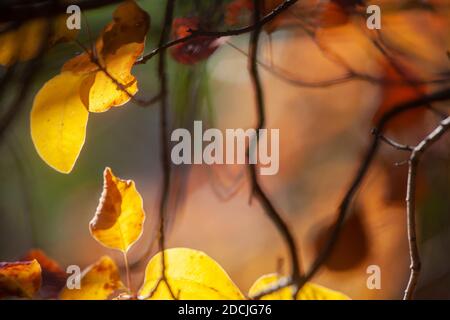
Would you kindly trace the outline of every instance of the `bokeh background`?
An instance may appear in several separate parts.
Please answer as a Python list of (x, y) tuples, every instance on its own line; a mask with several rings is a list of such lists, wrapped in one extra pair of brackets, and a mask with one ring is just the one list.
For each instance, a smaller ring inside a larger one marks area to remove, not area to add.
[[(99, 245), (89, 234), (88, 224), (94, 214), (102, 188), (102, 171), (108, 165), (119, 177), (134, 180), (143, 197), (147, 216), (143, 236), (130, 253), (130, 261), (137, 261), (151, 245), (156, 253), (157, 202), (160, 194), (162, 172), (159, 160), (159, 116), (157, 106), (142, 108), (131, 103), (103, 114), (91, 114), (84, 148), (72, 173), (66, 176), (53, 170), (38, 157), (30, 138), (29, 115), (34, 95), (48, 79), (57, 74), (63, 63), (81, 51), (73, 42), (54, 47), (45, 57), (44, 66), (35, 80), (25, 108), (8, 132), (0, 148), (0, 261), (10, 261), (20, 258), (31, 248), (40, 248), (62, 265), (77, 264), (84, 268), (102, 255), (111, 253), (121, 265), (121, 255)], [(369, 140), (374, 118), (386, 98), (386, 88), (376, 83), (354, 80), (328, 87), (309, 88), (293, 84), (267, 70), (261, 70), (267, 109), (267, 127), (280, 129), (280, 171), (276, 176), (261, 176), (262, 184), (295, 233), (304, 267), (309, 266), (327, 235), (340, 200), (354, 175)], [(219, 262), (244, 293), (261, 274), (277, 271), (289, 272), (286, 251), (280, 237), (256, 201), (249, 203), (249, 186), (243, 165), (193, 166), (176, 167), (169, 229), (167, 235), (169, 247), (182, 246), (202, 250)], [(406, 160), (407, 154), (384, 145), (359, 192), (334, 253), (315, 278), (316, 282), (341, 291), (356, 299), (400, 299), (410, 273), (405, 221), (406, 166), (394, 166), (396, 162)], [(254, 127), (255, 109), (252, 89), (247, 69), (248, 34), (226, 39), (245, 53), (225, 43), (208, 59), (195, 65), (181, 65), (169, 57), (170, 96), (173, 128), (192, 125), (192, 120), (203, 120), (208, 126), (222, 129)], [(423, 266), (416, 297), (421, 298), (450, 298), (450, 138), (445, 137), (429, 151), (420, 167), (418, 191), (419, 237)], [(382, 6), (382, 35), (419, 78), (432, 79), (449, 72), (450, 64), (447, 51), (450, 47), (450, 9), (447, 1), (429, 1), (440, 8), (436, 10), (408, 4), (421, 1), (378, 1)], [(345, 70), (328, 59), (309, 36), (296, 23), (292, 16), (275, 33), (262, 35), (259, 60), (293, 78), (313, 82), (339, 77)], [(317, 35), (320, 41), (338, 53), (356, 70), (378, 77), (386, 75), (386, 63), (370, 41), (363, 20), (355, 18), (346, 23), (330, 28), (321, 28)], [(421, 112), (403, 120), (391, 128), (390, 135), (404, 143), (414, 144), (437, 124), (438, 119), (433, 113)], [(150, 97), (159, 92), (155, 58), (144, 65), (135, 67), (133, 72), (139, 80), (141, 97)], [(161, 28), (164, 0), (137, 1), (152, 17), (146, 52), (155, 47)], [(111, 18), (114, 5), (83, 13), (93, 34), (98, 34)], [(382, 290), (369, 290), (366, 285), (368, 265), (380, 265)], [(197, 11), (193, 1), (184, 1), (177, 8), (177, 16), (193, 16)], [(133, 268), (133, 283), (136, 288), (143, 277), (144, 262)], [(82, 42), (90, 43), (84, 26), (79, 36)], [(439, 88), (442, 84), (425, 86), (427, 91)], [(404, 93), (400, 89), (394, 94), (401, 98)], [(436, 105), (443, 110), (449, 112), (445, 105)], [(7, 92), (1, 99), (9, 99)]]

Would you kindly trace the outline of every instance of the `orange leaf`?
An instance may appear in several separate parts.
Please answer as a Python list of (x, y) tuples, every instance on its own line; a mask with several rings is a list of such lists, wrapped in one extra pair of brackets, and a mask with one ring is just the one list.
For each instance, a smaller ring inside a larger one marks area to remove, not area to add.
[[(184, 64), (191, 65), (206, 59), (213, 54), (220, 45), (220, 41), (216, 38), (212, 37), (200, 36), (171, 47), (170, 52), (173, 58), (180, 63)], [(190, 34), (189, 30), (195, 30), (199, 28), (199, 19), (196, 17), (192, 17), (188, 18), (175, 18), (172, 23), (172, 38), (177, 39), (182, 38)]]
[(42, 250), (36, 249), (32, 249), (20, 260), (26, 261), (37, 260), (41, 266), (42, 272), (42, 284), (39, 293), (40, 297), (45, 298), (57, 298), (59, 293), (66, 283), (67, 274), (60, 266), (56, 261), (48, 257)]
[(13, 262), (0, 262), (0, 298), (14, 296), (28, 298), (32, 298), (39, 289), (41, 284), (41, 268), (36, 259), (31, 261)]

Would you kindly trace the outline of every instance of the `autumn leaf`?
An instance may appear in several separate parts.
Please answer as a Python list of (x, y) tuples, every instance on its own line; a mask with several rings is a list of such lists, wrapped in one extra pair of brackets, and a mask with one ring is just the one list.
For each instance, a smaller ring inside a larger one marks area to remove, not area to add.
[(143, 208), (143, 201), (132, 180), (122, 180), (114, 176), (110, 168), (104, 169), (104, 182), (103, 191), (94, 217), (90, 223), (90, 230), (93, 237), (100, 243), (106, 247), (119, 250), (126, 253), (133, 243), (138, 240), (142, 232), (145, 215)]
[(79, 88), (84, 78), (70, 72), (63, 72), (47, 82), (35, 97), (31, 113), (30, 122), (32, 139), (38, 153), (47, 164), (56, 170), (63, 173), (67, 173), (71, 172), (85, 141), (86, 132), (86, 128), (88, 120), (88, 111), (80, 99)]
[[(243, 295), (220, 265), (206, 254), (200, 251), (184, 248), (174, 248), (165, 250), (165, 257), (166, 267), (165, 272), (167, 280), (173, 292), (177, 295), (179, 299), (229, 299), (233, 300), (240, 299), (244, 299)], [(147, 297), (161, 278), (162, 268), (161, 263), (162, 253), (159, 253), (151, 259), (146, 268), (144, 282), (138, 295), (142, 298)], [(151, 299), (172, 299), (165, 282), (161, 282)]]
[[(170, 52), (172, 56), (177, 62), (188, 65), (192, 65), (206, 59), (212, 55), (220, 45), (221, 41), (217, 38), (205, 36), (198, 36), (194, 38), (183, 42), (171, 47)], [(172, 23), (172, 40), (183, 38), (191, 34), (190, 30), (195, 30), (199, 29), (199, 19), (196, 17), (192, 17), (186, 18), (180, 17), (174, 19)]]
[(120, 106), (126, 103), (138, 91), (137, 80), (130, 72), (136, 60), (144, 52), (145, 38), (148, 31), (150, 18), (146, 12), (139, 8), (134, 1), (126, 1), (117, 8), (113, 15), (113, 21), (106, 26), (96, 42), (96, 53), (98, 62), (104, 70), (91, 61), (92, 52), (86, 52), (74, 58), (63, 66), (63, 70), (87, 75), (80, 90), (82, 100), (90, 112), (104, 112), (115, 106)]
[[(66, 15), (61, 15), (56, 17), (49, 23), (44, 19), (33, 19), (10, 31), (0, 34), (0, 65), (4, 65), (8, 66), (17, 62), (21, 62), (33, 59), (43, 50), (47, 49), (59, 43), (75, 39), (78, 34), (78, 30), (69, 30), (66, 25)], [(47, 28), (50, 28), (50, 33), (47, 39), (45, 37)]]
[(39, 289), (41, 284), (41, 268), (36, 259), (31, 261), (11, 262), (0, 262), (0, 298), (13, 296), (25, 298), (32, 298)]
[(42, 282), (41, 286), (39, 290), (39, 298), (57, 298), (61, 289), (66, 285), (67, 274), (60, 266), (56, 261), (48, 257), (42, 250), (36, 249), (32, 249), (20, 260), (25, 261), (37, 260), (41, 267), (42, 271)]
[[(103, 112), (114, 106), (120, 106), (130, 100), (130, 96), (137, 92), (137, 81), (130, 72), (137, 58), (144, 50), (145, 37), (149, 27), (149, 17), (147, 13), (138, 7), (134, 1), (126, 1), (117, 8), (113, 15), (114, 21), (106, 26), (96, 43), (96, 51), (98, 62), (107, 73), (92, 61), (92, 52), (87, 52), (73, 58), (64, 64), (61, 73), (47, 82), (35, 97), (31, 114), (31, 133), (33, 141), (38, 153), (47, 164), (59, 172), (68, 173), (72, 170), (85, 141), (86, 129), (88, 118), (88, 110), (92, 112)], [(53, 40), (57, 41), (70, 36), (63, 33), (56, 36)]]
[[(298, 293), (296, 299), (299, 300), (350, 300), (347, 296), (341, 293), (313, 283), (307, 282)], [(251, 297), (273, 285), (277, 283), (281, 278), (276, 274), (267, 274), (269, 275), (264, 275), (255, 281), (249, 291), (249, 297)], [(292, 290), (289, 286), (288, 288), (284, 288), (273, 293), (263, 296), (261, 300), (292, 300)]]
[(125, 288), (120, 279), (119, 271), (114, 261), (109, 256), (103, 256), (95, 263), (87, 268), (82, 272), (81, 279), (80, 289), (70, 289), (66, 287), (63, 290), (60, 295), (60, 299), (65, 300), (102, 300), (106, 299), (117, 290)]

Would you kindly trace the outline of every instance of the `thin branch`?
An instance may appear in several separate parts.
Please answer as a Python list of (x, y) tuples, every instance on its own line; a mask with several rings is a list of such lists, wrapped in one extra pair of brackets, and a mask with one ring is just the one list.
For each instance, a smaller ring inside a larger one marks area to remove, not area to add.
[[(99, 69), (101, 71), (116, 85), (118, 89), (126, 94), (130, 100), (139, 106), (143, 107), (147, 107), (152, 105), (158, 102), (161, 97), (161, 93), (159, 93), (153, 97), (147, 100), (143, 100), (135, 97), (136, 96), (128, 91), (128, 87), (134, 84), (136, 80), (128, 84), (124, 85), (118, 80), (108, 71), (106, 67), (101, 64), (94, 50), (89, 49), (79, 41), (76, 38), (74, 41), (85, 53), (89, 55), (90, 61), (96, 65)], [(95, 48), (95, 45), (92, 46)]]
[(347, 215), (348, 210), (354, 198), (356, 193), (365, 177), (376, 155), (380, 142), (379, 135), (383, 133), (388, 123), (394, 118), (401, 114), (415, 109), (424, 107), (425, 105), (440, 101), (445, 101), (450, 99), (450, 88), (446, 88), (428, 95), (424, 95), (416, 99), (405, 102), (397, 105), (382, 116), (377, 123), (374, 132), (371, 144), (367, 150), (358, 170), (349, 188), (345, 194), (339, 206), (337, 217), (331, 232), (331, 234), (321, 251), (314, 261), (312, 265), (305, 275), (300, 284), (301, 287), (314, 276), (321, 266), (328, 258), (331, 253), (342, 230), (343, 224)]
[(408, 172), (406, 201), (407, 215), (407, 227), (410, 261), (410, 276), (404, 295), (404, 300), (412, 299), (416, 288), (421, 268), (421, 262), (417, 243), (416, 226), (416, 179), (419, 162), (424, 152), (449, 130), (450, 126), (450, 117), (445, 118), (447, 119), (442, 120), (439, 126), (424, 139), (413, 149), (408, 162), (409, 166)]
[(385, 136), (386, 135), (379, 134), (379, 136), (380, 140), (393, 147), (396, 149), (404, 151), (412, 151), (413, 149), (414, 148), (408, 145), (402, 144), (401, 144)]
[[(168, 144), (168, 139), (169, 141), (167, 119), (169, 111), (168, 98), (168, 84), (166, 70), (166, 51), (162, 50), (159, 55), (158, 70), (160, 85), (161, 98), (160, 99), (160, 137), (161, 161), (163, 172), (163, 182), (159, 207), (159, 248), (161, 251), (161, 267), (162, 269), (161, 280), (167, 284), (168, 291), (173, 299), (176, 300), (177, 298), (166, 279), (165, 238), (165, 221), (170, 189), (171, 166), (170, 161), (170, 152)], [(175, 2), (175, 0), (167, 0), (164, 23), (159, 42), (160, 46), (167, 41), (169, 36), (172, 22)]]
[[(22, 2), (17, 4), (11, 1), (0, 6), (0, 23), (27, 21), (32, 19), (45, 17), (48, 18), (61, 14), (66, 14), (66, 11), (69, 4), (65, 1), (29, 1), (25, 3)], [(84, 11), (87, 10), (94, 9), (121, 2), (124, 0), (79, 0), (77, 1), (71, 1), (70, 4), (77, 5)]]
[[(290, 257), (291, 267), (291, 277), (295, 284), (300, 281), (301, 275), (301, 271), (297, 248), (295, 240), (289, 228), (267, 195), (262, 188), (258, 180), (257, 165), (249, 162), (248, 167), (252, 185), (252, 194), (257, 198), (264, 209), (266, 214), (276, 227), (287, 245)], [(253, 25), (258, 26), (252, 31), (249, 47), (249, 69), (254, 89), (257, 108), (257, 128), (256, 132), (265, 127), (265, 116), (264, 95), (258, 70), (257, 62), (258, 46), (259, 38), (263, 24), (259, 23), (260, 15), (260, 9), (258, 0), (254, 0), (253, 21)], [(247, 157), (249, 157), (251, 142), (247, 149)], [(258, 133), (255, 137), (257, 146), (258, 140)]]
[(245, 27), (241, 28), (223, 31), (189, 30), (190, 34), (184, 37), (180, 38), (164, 43), (160, 43), (157, 47), (137, 61), (136, 60), (136, 64), (144, 64), (154, 56), (161, 51), (169, 48), (176, 45), (193, 39), (200, 36), (207, 37), (211, 37), (216, 38), (228, 36), (234, 36), (244, 34), (252, 31), (256, 29), (256, 28), (260, 28), (267, 23), (271, 21), (298, 1), (299, 0), (286, 0), (278, 6), (273, 10), (258, 21), (251, 24)]
[[(296, 86), (314, 89), (320, 89), (330, 87), (348, 82), (348, 81), (355, 80), (365, 81), (373, 84), (377, 84), (381, 85), (390, 84), (394, 85), (399, 84), (404, 84), (403, 81), (388, 80), (379, 78), (366, 74), (355, 72), (348, 72), (342, 75), (325, 80), (315, 81), (311, 81), (299, 78), (298, 76), (290, 74), (289, 72), (273, 64), (268, 64), (260, 60), (257, 60), (258, 65), (274, 76), (291, 85)], [(418, 80), (413, 83), (420, 84), (434, 84), (450, 82), (450, 78), (437, 78), (439, 79), (423, 80)], [(231, 47), (243, 55), (248, 57), (248, 53), (228, 40), (226, 43)]]

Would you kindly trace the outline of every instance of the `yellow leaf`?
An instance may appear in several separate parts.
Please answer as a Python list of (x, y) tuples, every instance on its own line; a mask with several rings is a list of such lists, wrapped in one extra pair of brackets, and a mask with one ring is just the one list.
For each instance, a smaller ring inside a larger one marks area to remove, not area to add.
[(17, 296), (18, 297), (32, 298), (35, 293), (39, 290), (41, 283), (41, 268), (36, 259), (31, 261), (11, 262), (4, 262), (0, 263), (0, 298), (5, 297)]
[[(54, 18), (50, 24), (44, 19), (33, 19), (23, 24), (16, 29), (0, 34), (0, 65), (10, 65), (18, 61), (26, 61), (35, 58), (39, 53), (41, 49), (48, 49), (58, 43), (75, 39), (78, 33), (78, 30), (69, 30), (66, 25), (66, 15), (61, 15)], [(50, 34), (47, 40), (45, 37), (47, 33), (46, 28), (50, 27)], [(48, 48), (45, 48), (44, 42), (48, 42)]]
[(104, 183), (103, 190), (96, 213), (90, 224), (90, 230), (93, 237), (104, 246), (126, 252), (131, 246), (140, 236), (142, 232), (145, 215), (143, 208), (143, 201), (132, 180), (122, 180), (114, 176), (110, 168), (104, 169)]
[(47, 164), (56, 170), (63, 173), (69, 173), (73, 168), (85, 141), (86, 129), (88, 118), (88, 111), (80, 99), (79, 90), (83, 77), (70, 72), (63, 72), (50, 80), (43, 86), (36, 96), (33, 103), (30, 122), (32, 139), (38, 153)]
[(103, 300), (108, 298), (111, 294), (117, 290), (124, 288), (124, 286), (120, 279), (119, 271), (114, 261), (109, 256), (103, 256), (94, 264), (86, 268), (81, 275), (81, 280), (80, 289), (69, 289), (66, 285), (60, 294), (60, 299), (65, 300)]
[(46, 27), (46, 22), (42, 19), (35, 19), (21, 25), (21, 26), (16, 29), (0, 34), (0, 65), (11, 65), (18, 61), (26, 61), (35, 58), (38, 54), (43, 44)]
[[(90, 79), (89, 85), (85, 85), (81, 94), (86, 97), (82, 100), (88, 102), (89, 111), (94, 112), (103, 112), (108, 110), (112, 107), (122, 105), (129, 101), (131, 96), (137, 92), (137, 81), (131, 74), (131, 70), (136, 60), (144, 52), (145, 38), (148, 31), (150, 18), (146, 12), (141, 9), (134, 1), (126, 1), (117, 8), (113, 15), (113, 22), (106, 26), (96, 43), (96, 50), (100, 65), (104, 67), (108, 73), (108, 75), (103, 71), (98, 71), (93, 79)], [(118, 86), (117, 81), (121, 85), (122, 89)]]
[[(345, 295), (341, 293), (313, 283), (307, 282), (302, 288), (297, 295), (297, 300), (347, 300), (350, 298)], [(263, 276), (256, 280), (252, 286), (249, 291), (249, 297), (251, 297), (266, 289), (277, 282), (279, 278), (277, 274), (269, 274)], [(288, 287), (262, 297), (262, 300), (292, 300), (292, 288)]]
[[(174, 248), (165, 250), (166, 276), (168, 282), (174, 294), (180, 299), (230, 299), (234, 300), (239, 299), (244, 299), (243, 295), (219, 264), (203, 252), (185, 248)], [(162, 253), (160, 252), (151, 259), (146, 268), (144, 283), (139, 293), (140, 298), (145, 298), (149, 296), (162, 274)], [(171, 299), (171, 296), (165, 283), (161, 282), (158, 288), (151, 297), (153, 299)]]

